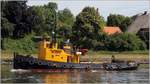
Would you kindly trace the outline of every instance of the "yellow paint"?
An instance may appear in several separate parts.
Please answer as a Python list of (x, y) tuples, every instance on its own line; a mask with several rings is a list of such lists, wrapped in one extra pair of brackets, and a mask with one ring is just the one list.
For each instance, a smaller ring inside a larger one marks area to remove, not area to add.
[(66, 62), (79, 63), (80, 59), (79, 60), (80, 55), (81, 54), (71, 53), (71, 46), (67, 45), (65, 45), (63, 49), (59, 49), (58, 46), (58, 44), (56, 43), (51, 43), (53, 42), (49, 43), (51, 42), (44, 40), (42, 41), (41, 41), (39, 45), (40, 45), (39, 48), (39, 53), (38, 58), (44, 60), (54, 61), (59, 62)]

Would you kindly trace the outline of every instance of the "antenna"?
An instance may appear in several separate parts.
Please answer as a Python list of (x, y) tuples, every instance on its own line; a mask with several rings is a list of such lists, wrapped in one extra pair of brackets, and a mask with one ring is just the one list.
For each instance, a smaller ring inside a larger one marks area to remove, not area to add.
[(52, 42), (56, 43), (57, 39), (56, 41), (56, 35), (55, 31), (56, 33), (57, 23), (57, 10), (56, 8), (55, 13), (54, 20), (55, 18), (54, 22), (55, 20), (54, 24), (55, 24), (53, 29), (52, 32)]

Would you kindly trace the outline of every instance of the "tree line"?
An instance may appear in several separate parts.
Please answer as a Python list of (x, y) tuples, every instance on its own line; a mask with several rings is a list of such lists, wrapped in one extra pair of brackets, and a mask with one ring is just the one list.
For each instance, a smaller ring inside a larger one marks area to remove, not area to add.
[[(131, 24), (132, 20), (131, 17), (127, 17), (122, 15), (112, 14), (110, 14), (107, 18), (107, 23), (104, 19), (99, 13), (98, 10), (93, 7), (85, 7), (75, 18), (69, 9), (67, 9), (56, 11), (58, 8), (57, 4), (51, 2), (45, 5), (41, 6), (27, 6), (26, 1), (2, 1), (2, 4), (1, 9), (2, 7), (1, 31), (2, 41), (7, 38), (17, 40), (24, 38), (33, 34), (37, 36), (40, 36), (46, 34), (50, 36), (52, 35), (52, 31), (55, 30), (56, 33), (58, 38), (58, 41), (62, 44), (64, 40), (70, 39), (71, 43), (76, 46), (82, 48), (87, 48), (93, 50), (101, 50), (120, 51), (141, 50), (145, 50), (146, 46), (144, 42), (137, 36), (135, 34), (131, 34), (125, 33), (127, 29), (127, 27)], [(124, 33), (120, 34), (108, 35), (102, 31), (104, 26), (119, 26)], [(6, 46), (6, 41), (2, 43)], [(30, 39), (33, 41), (35, 40)]]

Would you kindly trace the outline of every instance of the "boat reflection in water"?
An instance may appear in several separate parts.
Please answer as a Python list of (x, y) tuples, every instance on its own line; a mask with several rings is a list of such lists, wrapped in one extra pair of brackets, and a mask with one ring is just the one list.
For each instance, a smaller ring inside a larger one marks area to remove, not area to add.
[(59, 70), (61, 69), (54, 69), (56, 70), (52, 69), (50, 70), (45, 71), (47, 70), (42, 71), (44, 70), (40, 71), (42, 70), (31, 71), (37, 73), (39, 73), (37, 74), (42, 73), (43, 74), (42, 78), (43, 82), (48, 84), (51, 83), (80, 83), (81, 81), (80, 82), (81, 78), (81, 74), (91, 72), (90, 70), (85, 70), (73, 69), (71, 70), (67, 69), (69, 70), (63, 69)]
[[(75, 81), (73, 82), (80, 83), (80, 73), (78, 72), (69, 73), (71, 72), (65, 72), (59, 73), (61, 72), (55, 72), (57, 73), (52, 73), (48, 74), (43, 77), (43, 82), (48, 84), (51, 83), (69, 83), (73, 81), (74, 79)], [(74, 77), (74, 78), (73, 79), (73, 77)]]
[(43, 77), (43, 81), (48, 84), (51, 83), (57, 83), (57, 82), (61, 83), (65, 83), (69, 82), (68, 76), (66, 76), (70, 74), (64, 73), (66, 74), (61, 73), (63, 74), (49, 74)]

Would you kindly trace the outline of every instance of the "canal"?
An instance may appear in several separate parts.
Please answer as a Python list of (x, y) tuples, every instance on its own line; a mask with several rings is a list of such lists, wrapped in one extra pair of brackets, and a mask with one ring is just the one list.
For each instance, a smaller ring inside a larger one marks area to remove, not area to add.
[(110, 84), (123, 83), (134, 84), (132, 83), (139, 84), (149, 84), (149, 66), (148, 64), (142, 65), (136, 70), (126, 71), (114, 71), (96, 70), (84, 71), (79, 70), (67, 71), (37, 71), (35, 72), (23, 70), (15, 70), (13, 69), (11, 64), (2, 64), (1, 67), (1, 82), (4, 83), (99, 83)]

